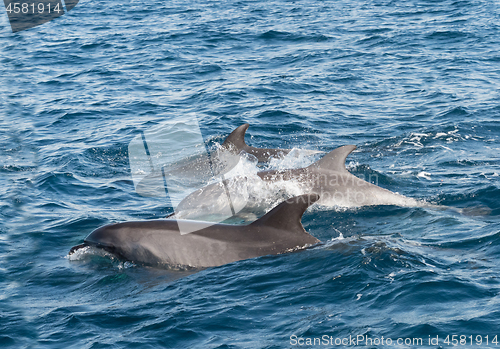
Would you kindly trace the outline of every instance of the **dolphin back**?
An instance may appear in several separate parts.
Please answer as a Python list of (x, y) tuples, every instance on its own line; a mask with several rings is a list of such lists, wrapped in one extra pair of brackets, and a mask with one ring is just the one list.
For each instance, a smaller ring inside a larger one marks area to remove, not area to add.
[(292, 150), (288, 149), (282, 149), (262, 148), (258, 148), (247, 145), (244, 140), (245, 134), (250, 124), (245, 123), (234, 130), (226, 139), (223, 143), (222, 147), (230, 150), (237, 153), (244, 151), (249, 154), (253, 155), (257, 158), (259, 162), (268, 162), (271, 157), (281, 157), (287, 154)]
[[(274, 208), (264, 216), (249, 225), (255, 227), (261, 226), (270, 227), (281, 230), (285, 230), (292, 233), (308, 234), (303, 227), (301, 221), (302, 216), (309, 206), (319, 200), (319, 195), (315, 194), (306, 194), (291, 198), (283, 202)], [(315, 241), (313, 242), (320, 242), (311, 236)]]
[(345, 166), (345, 162), (347, 157), (350, 153), (356, 149), (356, 145), (346, 145), (335, 149), (328, 153), (319, 160), (308, 167), (310, 169), (318, 169), (335, 171), (340, 172), (348, 172)]

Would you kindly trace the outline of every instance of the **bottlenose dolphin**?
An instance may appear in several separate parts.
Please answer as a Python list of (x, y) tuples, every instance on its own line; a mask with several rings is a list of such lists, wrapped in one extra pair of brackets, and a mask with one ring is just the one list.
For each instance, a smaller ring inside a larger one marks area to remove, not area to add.
[(176, 208), (174, 213), (176, 218), (185, 219), (189, 218), (217, 216), (217, 212), (225, 208), (220, 205), (225, 202), (218, 199), (228, 192), (232, 202), (230, 204), (237, 206), (249, 201), (249, 197), (254, 196), (259, 200), (259, 193), (251, 193), (254, 187), (262, 190), (262, 182), (272, 184), (272, 189), (281, 188), (286, 189), (290, 183), (295, 183), (293, 195), (298, 195), (304, 193), (315, 193), (320, 196), (319, 205), (330, 206), (357, 207), (375, 205), (394, 205), (411, 207), (422, 206), (429, 207), (433, 205), (397, 194), (355, 176), (345, 168), (345, 161), (347, 156), (356, 149), (356, 145), (347, 145), (338, 148), (328, 153), (318, 161), (305, 168), (281, 170), (272, 170), (257, 172), (257, 176), (247, 177), (241, 176), (231, 178), (222, 182), (213, 183), (195, 191), (182, 200)]
[(380, 187), (355, 176), (348, 171), (345, 166), (345, 161), (347, 157), (352, 151), (356, 149), (356, 145), (345, 145), (329, 152), (319, 160), (306, 168), (282, 170), (273, 170), (258, 172), (257, 175), (265, 181), (297, 181), (303, 185), (304, 189), (310, 192), (319, 194), (321, 198), (317, 204), (328, 206), (338, 206), (355, 207), (377, 205), (418, 206), (423, 203), (411, 198), (409, 198)]
[(210, 224), (206, 227), (206, 222), (184, 221), (183, 224), (199, 225), (203, 229), (187, 234), (182, 234), (178, 220), (163, 220), (137, 221), (106, 225), (95, 230), (85, 238), (84, 244), (73, 247), (68, 254), (72, 254), (77, 250), (86, 246), (95, 246), (106, 250), (124, 259), (145, 265), (162, 266), (160, 265), (175, 266), (208, 267), (221, 265), (240, 260), (266, 255), (275, 255), (305, 248), (320, 241), (306, 232), (301, 223), (301, 218), (306, 209), (320, 198), (316, 194), (294, 197), (283, 202), (255, 222), (247, 225)]
[[(194, 177), (198, 177), (203, 174), (205, 168), (211, 168), (211, 175), (217, 175), (226, 173), (236, 165), (239, 159), (241, 152), (245, 152), (257, 158), (258, 162), (268, 162), (272, 158), (279, 158), (288, 154), (292, 149), (257, 148), (247, 145), (244, 139), (246, 132), (249, 127), (248, 122), (235, 129), (229, 134), (221, 145), (215, 151), (211, 151), (208, 157), (204, 154), (193, 155), (193, 157), (185, 159), (179, 163), (175, 163), (164, 169), (164, 173), (175, 173), (182, 176), (189, 175)], [(318, 151), (310, 151), (309, 152), (315, 153)]]
[[(209, 152), (203, 147), (197, 149), (193, 149), (196, 153), (180, 160), (159, 166), (153, 166), (151, 159), (147, 168), (148, 174), (135, 184), (136, 192), (143, 196), (149, 197), (164, 196), (164, 182), (168, 185), (169, 189), (188, 187), (195, 188), (205, 185), (214, 177), (224, 175), (233, 169), (239, 162), (243, 152), (255, 157), (261, 163), (270, 161), (273, 158), (280, 158), (288, 154), (292, 149), (255, 148), (246, 144), (244, 138), (249, 125), (245, 123), (232, 131), (220, 146), (213, 147)], [(160, 147), (156, 153), (146, 154), (150, 159), (157, 158), (161, 158), (162, 153), (167, 153), (173, 150), (167, 148), (163, 149)], [(309, 150), (308, 153), (317, 153), (317, 151)], [(161, 138), (157, 141), (161, 144)]]
[(229, 150), (234, 153), (238, 154), (243, 151), (256, 157), (259, 162), (268, 162), (271, 157), (282, 157), (287, 154), (292, 150), (290, 149), (283, 149), (261, 148), (257, 148), (250, 146), (246, 144), (244, 139), (246, 131), (249, 127), (249, 123), (245, 123), (234, 130), (226, 139), (222, 144), (222, 148)]

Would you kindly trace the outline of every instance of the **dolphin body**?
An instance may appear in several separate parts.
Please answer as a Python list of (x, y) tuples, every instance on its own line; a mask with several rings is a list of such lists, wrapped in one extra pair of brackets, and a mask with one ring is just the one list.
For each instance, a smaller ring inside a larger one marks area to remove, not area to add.
[(282, 170), (281, 171), (273, 170), (258, 172), (257, 175), (265, 181), (293, 180), (301, 183), (308, 192), (317, 193), (321, 198), (317, 204), (328, 206), (336, 206), (356, 207), (376, 205), (388, 205), (407, 206), (412, 207), (421, 205), (423, 203), (414, 199), (395, 193), (359, 178), (350, 173), (345, 167), (345, 161), (347, 157), (352, 151), (356, 149), (356, 145), (346, 145), (333, 150), (319, 160), (306, 168)]
[(258, 162), (268, 162), (272, 158), (281, 158), (289, 153), (291, 149), (258, 148), (247, 145), (244, 139), (246, 132), (249, 128), (249, 124), (245, 123), (232, 131), (226, 138), (219, 148), (215, 151), (210, 153), (208, 160), (204, 154), (196, 155), (191, 158), (186, 159), (178, 164), (172, 164), (171, 168), (167, 168), (164, 173), (175, 173), (183, 175), (189, 174), (194, 177), (198, 177), (203, 174), (204, 170), (209, 164), (212, 172), (211, 175), (217, 175), (226, 173), (234, 167), (239, 161), (241, 152), (245, 152), (257, 158)]
[(295, 197), (284, 201), (258, 220), (250, 224), (241, 226), (224, 224), (212, 224), (206, 226), (207, 222), (183, 221), (184, 224), (199, 225), (203, 229), (187, 234), (182, 234), (177, 220), (134, 221), (107, 225), (95, 230), (85, 238), (84, 244), (73, 247), (68, 254), (86, 246), (93, 246), (101, 248), (127, 260), (142, 264), (156, 266), (166, 265), (171, 266), (210, 267), (265, 255), (275, 255), (305, 248), (320, 241), (306, 232), (301, 223), (301, 217), (308, 207), (320, 198), (315, 194)]
[[(152, 197), (163, 196), (165, 191), (163, 187), (164, 181), (173, 187), (189, 187), (198, 188), (205, 185), (216, 176), (223, 175), (233, 169), (239, 162), (243, 152), (247, 153), (256, 158), (261, 163), (267, 162), (274, 158), (279, 158), (283, 157), (289, 153), (291, 149), (258, 148), (246, 145), (244, 138), (250, 124), (246, 123), (233, 130), (219, 147), (208, 152), (204, 149), (200, 152), (189, 157), (152, 170), (136, 184), (136, 192), (145, 197)], [(166, 153), (171, 149), (163, 149)], [(318, 151), (308, 151), (314, 154)]]
[(277, 158), (282, 157), (288, 154), (292, 149), (283, 149), (261, 148), (257, 148), (247, 145), (244, 140), (244, 137), (249, 125), (247, 122), (234, 130), (226, 139), (222, 144), (222, 148), (229, 150), (234, 153), (238, 154), (242, 151), (254, 156), (258, 159), (258, 162), (267, 162), (273, 157)]
[(276, 186), (285, 188), (288, 182), (293, 182), (297, 184), (301, 193), (317, 193), (320, 197), (318, 204), (325, 206), (357, 207), (375, 205), (394, 205), (410, 207), (435, 207), (433, 205), (397, 194), (366, 181), (351, 174), (345, 167), (345, 160), (350, 153), (356, 149), (356, 145), (347, 145), (338, 148), (328, 153), (318, 161), (305, 168), (281, 170), (272, 170), (257, 172), (258, 178), (250, 178), (241, 176), (220, 182), (211, 184), (195, 191), (182, 200), (176, 208), (173, 215), (179, 219), (215, 216), (225, 208), (221, 207), (222, 201), (217, 199), (224, 196), (225, 191), (229, 191), (232, 202), (231, 205), (235, 207), (240, 206), (242, 202), (248, 202), (247, 197), (243, 197), (243, 191), (250, 191), (255, 187), (259, 187), (262, 181)]

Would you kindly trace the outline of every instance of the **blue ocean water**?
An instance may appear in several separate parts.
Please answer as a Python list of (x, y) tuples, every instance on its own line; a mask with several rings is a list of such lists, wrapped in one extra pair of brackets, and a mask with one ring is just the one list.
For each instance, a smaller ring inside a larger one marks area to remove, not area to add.
[[(500, 4), (496, 1), (344, 1), (82, 1), (70, 13), (41, 26), (12, 35), (6, 14), (2, 15), (0, 82), (0, 347), (11, 348), (302, 348), (356, 346), (342, 340), (359, 336), (373, 340), (356, 343), (364, 347), (447, 348), (455, 337), (460, 347), (496, 348), (500, 339), (500, 219), (500, 87)], [(74, 262), (67, 258), (68, 251), (94, 229), (106, 223), (163, 217), (172, 211), (165, 199), (140, 197), (134, 190), (126, 147), (137, 134), (164, 121), (196, 113), (205, 139), (220, 141), (237, 126), (249, 122), (247, 142), (253, 146), (329, 150), (348, 143), (359, 147), (347, 160), (350, 171), (359, 176), (377, 175), (379, 185), (392, 191), (437, 204), (471, 209), (477, 214), (465, 215), (454, 211), (390, 206), (306, 211), (302, 221), (306, 230), (325, 243), (301, 252), (252, 259), (194, 272), (150, 268), (100, 256)]]

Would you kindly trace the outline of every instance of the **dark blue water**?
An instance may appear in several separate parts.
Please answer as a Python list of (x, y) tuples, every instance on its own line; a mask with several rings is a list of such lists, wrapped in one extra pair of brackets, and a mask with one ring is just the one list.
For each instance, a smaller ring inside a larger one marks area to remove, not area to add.
[[(381, 337), (393, 339), (392, 347), (452, 347), (443, 341), (456, 337), (460, 347), (497, 348), (500, 337), (500, 243), (500, 4), (496, 1), (144, 1), (82, 1), (67, 15), (38, 27), (12, 35), (6, 14), (2, 15), (0, 82), (0, 347), (7, 348), (277, 348), (336, 347), (335, 339), (364, 336), (380, 342), (359, 342), (359, 346), (382, 348)], [(239, 124), (250, 122), (247, 141), (252, 146), (330, 150), (345, 144), (356, 144), (359, 151), (348, 156), (348, 167), (357, 176), (377, 175), (380, 186), (410, 197), (459, 208), (472, 208), (474, 215), (464, 215), (454, 211), (388, 206), (307, 211), (302, 221), (307, 231), (325, 243), (302, 252), (251, 259), (196, 272), (155, 269), (96, 255), (74, 262), (67, 258), (68, 251), (96, 227), (111, 222), (162, 217), (173, 210), (163, 198), (143, 198), (134, 192), (127, 151), (128, 143), (143, 130), (190, 113), (196, 113), (205, 139), (220, 141)], [(307, 344), (324, 335), (332, 337), (333, 345)], [(397, 346), (397, 338), (418, 340)], [(429, 336), (440, 341), (429, 345)]]

